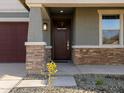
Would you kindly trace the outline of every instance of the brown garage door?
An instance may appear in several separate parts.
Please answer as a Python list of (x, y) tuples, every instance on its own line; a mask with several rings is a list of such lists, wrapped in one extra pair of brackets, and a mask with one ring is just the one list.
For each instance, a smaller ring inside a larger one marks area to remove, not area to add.
[(0, 62), (25, 62), (26, 51), (25, 48), (24, 43), (27, 39), (28, 25), (28, 23), (24, 22), (1, 22), (0, 25)]

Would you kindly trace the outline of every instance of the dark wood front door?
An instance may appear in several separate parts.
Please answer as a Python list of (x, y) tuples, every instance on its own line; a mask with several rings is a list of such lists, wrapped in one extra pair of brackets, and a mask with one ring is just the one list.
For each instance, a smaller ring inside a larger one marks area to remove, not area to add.
[(70, 60), (71, 58), (71, 40), (70, 36), (71, 28), (71, 19), (59, 18), (54, 19), (52, 20), (53, 24), (52, 36), (53, 48), (53, 59), (56, 60)]

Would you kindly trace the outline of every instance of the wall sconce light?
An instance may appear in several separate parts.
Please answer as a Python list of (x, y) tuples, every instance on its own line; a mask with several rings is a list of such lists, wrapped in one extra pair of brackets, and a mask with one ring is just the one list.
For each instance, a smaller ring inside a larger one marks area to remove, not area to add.
[(43, 30), (46, 31), (48, 30), (48, 24), (47, 23), (43, 23)]

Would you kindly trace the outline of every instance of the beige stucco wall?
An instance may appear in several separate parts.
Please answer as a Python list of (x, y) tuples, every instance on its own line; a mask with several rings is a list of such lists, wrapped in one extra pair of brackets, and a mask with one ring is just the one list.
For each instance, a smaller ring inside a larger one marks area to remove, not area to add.
[(26, 0), (26, 2), (31, 3), (124, 3), (124, 1), (122, 0), (103, 0), (105, 1), (101, 0)]
[(42, 4), (43, 6), (50, 7), (97, 7), (95, 6), (102, 7), (106, 6), (111, 7), (109, 6), (113, 7), (111, 6), (115, 7), (119, 6), (118, 7), (122, 6), (123, 8), (124, 4), (124, 0), (26, 0), (26, 3), (30, 6), (38, 5)]
[(97, 8), (76, 8), (75, 15), (75, 21), (74, 25), (75, 23), (75, 28), (73, 36), (73, 44), (76, 45), (98, 45), (99, 43), (99, 16), (97, 10)]

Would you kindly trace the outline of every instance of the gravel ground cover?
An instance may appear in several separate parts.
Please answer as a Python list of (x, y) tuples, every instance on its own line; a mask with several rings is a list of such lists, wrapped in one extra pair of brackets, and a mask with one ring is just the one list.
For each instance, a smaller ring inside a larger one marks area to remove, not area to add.
[(96, 75), (92, 74), (88, 75), (90, 74), (87, 74), (83, 75), (76, 75), (74, 76), (77, 83), (77, 85), (80, 89), (84, 89), (88, 90), (87, 89), (91, 90), (100, 91), (104, 93), (124, 93), (124, 75)]
[(50, 90), (49, 88), (45, 87), (29, 88), (15, 88), (9, 92), (12, 93), (124, 93), (124, 75), (100, 75), (88, 74), (85, 74), (81, 75), (74, 75), (75, 81), (76, 79), (77, 87), (55, 87)]

